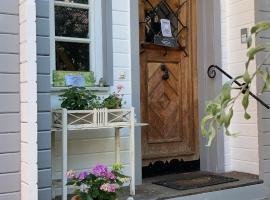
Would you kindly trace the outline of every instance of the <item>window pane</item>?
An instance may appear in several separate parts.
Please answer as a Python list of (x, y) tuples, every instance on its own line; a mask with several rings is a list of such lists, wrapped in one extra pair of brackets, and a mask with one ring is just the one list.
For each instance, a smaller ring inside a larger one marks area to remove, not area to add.
[(69, 3), (75, 3), (88, 4), (88, 0), (56, 0), (54, 1), (59, 1)]
[(89, 38), (89, 27), (88, 12), (90, 12), (86, 9), (83, 9), (66, 7), (62, 7), (56, 6), (55, 9), (55, 35), (57, 36), (72, 37), (85, 38)]
[(89, 44), (80, 43), (60, 42), (56, 42), (56, 70), (73, 71), (88, 71), (90, 70), (89, 63)]

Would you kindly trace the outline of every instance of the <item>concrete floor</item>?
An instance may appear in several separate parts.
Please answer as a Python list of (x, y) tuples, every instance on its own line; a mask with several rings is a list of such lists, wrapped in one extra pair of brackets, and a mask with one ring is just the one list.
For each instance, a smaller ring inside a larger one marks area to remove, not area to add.
[[(177, 197), (192, 195), (222, 190), (229, 189), (246, 186), (259, 184), (263, 182), (255, 175), (248, 174), (236, 172), (229, 172), (231, 173), (218, 174), (238, 179), (239, 181), (211, 186), (206, 187), (187, 190), (183, 190), (183, 191), (172, 189), (165, 187), (153, 184), (152, 183), (157, 181), (171, 179), (169, 178), (174, 178), (178, 176), (183, 176), (183, 174), (178, 174), (166, 175), (157, 177), (149, 178), (143, 180), (143, 184), (136, 187), (136, 194), (134, 198), (136, 200), (163, 200), (172, 198)], [(129, 189), (127, 186), (119, 195), (119, 200), (126, 200), (129, 196)], [(193, 172), (189, 173), (186, 173), (186, 175), (197, 173), (205, 173), (203, 172)], [(55, 200), (62, 200), (58, 196)]]
[[(177, 174), (163, 176), (151, 178), (144, 179), (142, 185), (136, 187), (136, 195), (134, 199), (137, 200), (156, 200), (169, 199), (169, 198), (185, 196), (199, 194), (201, 193), (217, 191), (222, 190), (234, 188), (262, 183), (263, 182), (258, 179), (258, 176), (243, 173), (235, 172), (229, 172), (231, 173), (219, 174), (238, 179), (239, 181), (228, 183), (212, 186), (187, 190), (183, 190), (183, 191), (172, 189), (165, 187), (152, 184), (152, 182), (169, 179), (173, 177), (181, 176), (181, 174), (177, 175)], [(123, 192), (120, 196), (119, 200), (125, 200), (128, 198), (129, 194), (128, 188), (125, 188)], [(194, 173), (203, 173), (201, 172), (191, 172)], [(187, 175), (189, 174), (188, 172)]]

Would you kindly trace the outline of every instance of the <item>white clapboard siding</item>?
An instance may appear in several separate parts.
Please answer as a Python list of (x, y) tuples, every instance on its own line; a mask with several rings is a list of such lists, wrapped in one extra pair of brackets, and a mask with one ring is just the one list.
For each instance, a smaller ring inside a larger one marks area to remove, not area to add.
[[(113, 49), (113, 75), (114, 85), (111, 89), (111, 92), (116, 91), (116, 87), (120, 84), (124, 86), (123, 95), (124, 93), (125, 106), (127, 107), (131, 106), (131, 79), (130, 42), (129, 1), (125, 0), (112, 0), (112, 5), (113, 9), (112, 13)], [(106, 129), (102, 130), (96, 130), (77, 132), (69, 135), (68, 152), (68, 169), (79, 170), (88, 169), (96, 164), (106, 164), (110, 165), (114, 163), (114, 137), (113, 130)], [(57, 133), (54, 137), (55, 140), (52, 146), (53, 156), (53, 179), (59, 179), (61, 176), (61, 138)], [(125, 172), (129, 175), (129, 145), (127, 131), (123, 129), (121, 132), (121, 158), (125, 168)], [(55, 108), (58, 103), (54, 96), (52, 99), (52, 107)], [(125, 79), (121, 79), (119, 75), (125, 73)]]
[[(261, 147), (262, 169), (263, 171), (262, 176), (264, 179), (265, 184), (269, 187), (270, 187), (270, 110), (269, 110), (265, 108), (261, 108), (261, 114), (260, 118), (261, 122), (261, 141), (262, 149)], [(262, 0), (258, 1), (256, 12), (257, 16), (257, 21), (264, 21), (262, 20), (270, 21), (270, 4), (269, 0)], [(260, 35), (258, 41), (258, 43), (265, 42), (269, 42), (270, 34), (269, 36), (270, 30), (265, 33)], [(264, 101), (269, 105), (270, 105), (270, 92), (266, 92), (261, 96)], [(267, 61), (265, 66), (269, 66), (269, 61)], [(258, 64), (262, 61), (258, 60)]]
[[(255, 23), (255, 9), (254, 0), (228, 0), (224, 1), (221, 1), (221, 11), (222, 45), (222, 64), (225, 70), (234, 77), (243, 73), (245, 68), (245, 63), (247, 59), (246, 54), (246, 44), (241, 44), (240, 31), (241, 28), (251, 28)], [(232, 124), (230, 128), (232, 132), (240, 132), (241, 136), (237, 138), (225, 137), (225, 171), (239, 171), (256, 174), (259, 174), (258, 134), (257, 115), (257, 102), (251, 98), (249, 111), (252, 115), (252, 119), (248, 120), (249, 121), (244, 120), (244, 114), (241, 103), (240, 101), (236, 102), (234, 116), (232, 120)], [(252, 90), (256, 93), (256, 85), (252, 85)], [(252, 69), (255, 69), (255, 63), (252, 63)]]

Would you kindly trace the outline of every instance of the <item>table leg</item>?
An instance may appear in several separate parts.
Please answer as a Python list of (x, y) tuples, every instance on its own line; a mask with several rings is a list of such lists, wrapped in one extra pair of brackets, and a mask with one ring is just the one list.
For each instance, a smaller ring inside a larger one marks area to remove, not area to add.
[(67, 110), (65, 109), (63, 109), (62, 118), (62, 125), (63, 123), (62, 132), (62, 200), (67, 200), (67, 166)]
[(121, 162), (120, 155), (120, 130), (119, 128), (115, 128), (115, 161), (116, 163), (120, 163)]
[(129, 130), (130, 138), (130, 162), (131, 176), (130, 191), (130, 195), (134, 196), (135, 194), (135, 124), (135, 119), (134, 110), (133, 108), (131, 115), (132, 117), (131, 122), (131, 126)]

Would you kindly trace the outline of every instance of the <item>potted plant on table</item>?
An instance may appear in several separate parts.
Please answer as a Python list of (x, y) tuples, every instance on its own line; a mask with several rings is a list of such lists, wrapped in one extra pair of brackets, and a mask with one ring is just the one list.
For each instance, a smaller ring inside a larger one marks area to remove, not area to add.
[[(110, 109), (118, 109), (122, 108), (123, 103), (123, 94), (121, 94), (121, 93), (124, 88), (124, 86), (122, 85), (118, 85), (117, 87), (117, 91), (111, 94), (106, 98), (104, 99), (102, 103), (102, 107)], [(113, 112), (113, 111), (108, 113), (108, 120), (112, 122), (119, 122), (123, 121), (123, 117), (122, 112)]]
[[(101, 102), (99, 97), (91, 93), (91, 91), (86, 89), (87, 88), (79, 87), (71, 87), (67, 89), (66, 89), (64, 93), (65, 94), (60, 95), (60, 100), (62, 101), (61, 106), (62, 108), (66, 108), (68, 110), (78, 110), (76, 111), (85, 110), (91, 110), (95, 108), (101, 108), (102, 106)], [(93, 121), (93, 115), (91, 114), (83, 113), (77, 112), (79, 113), (73, 113), (68, 115), (68, 123), (77, 124), (79, 124)]]
[(99, 108), (101, 107), (100, 98), (93, 94), (88, 90), (86, 88), (80, 87), (71, 87), (66, 90), (65, 90), (64, 94), (60, 95), (61, 101), (62, 101), (61, 106), (63, 108), (65, 108), (69, 110), (90, 110), (95, 108)]
[(125, 183), (127, 183), (130, 179), (126, 176), (122, 174), (122, 165), (118, 164), (114, 164), (111, 169), (104, 165), (97, 165), (93, 168), (91, 170), (78, 173), (71, 171), (68, 172), (68, 181), (67, 185), (76, 187), (75, 193), (77, 195), (73, 197), (72, 200), (113, 200), (117, 199), (117, 193), (121, 190), (121, 186)]
[[(107, 97), (102, 100), (102, 99), (85, 88), (81, 87), (71, 87), (65, 90), (64, 94), (60, 95), (60, 99), (62, 102), (60, 107), (65, 108), (68, 110), (79, 111), (68, 115), (68, 123), (72, 123), (73, 125), (80, 124), (84, 124), (88, 122), (93, 122), (93, 115), (89, 113), (79, 112), (83, 110), (88, 110), (90, 111), (94, 109), (105, 108), (110, 109), (120, 109), (123, 104), (123, 95), (121, 92), (125, 86), (119, 84), (117, 87), (117, 91), (112, 93)], [(117, 122), (122, 121), (122, 113), (119, 111), (108, 111), (108, 120), (112, 122)]]
[(115, 92), (111, 94), (106, 98), (104, 99), (102, 103), (103, 107), (110, 109), (120, 109), (122, 107), (123, 101), (123, 94), (121, 94), (121, 92), (124, 88), (124, 86), (122, 85), (118, 85), (117, 88), (117, 92)]

